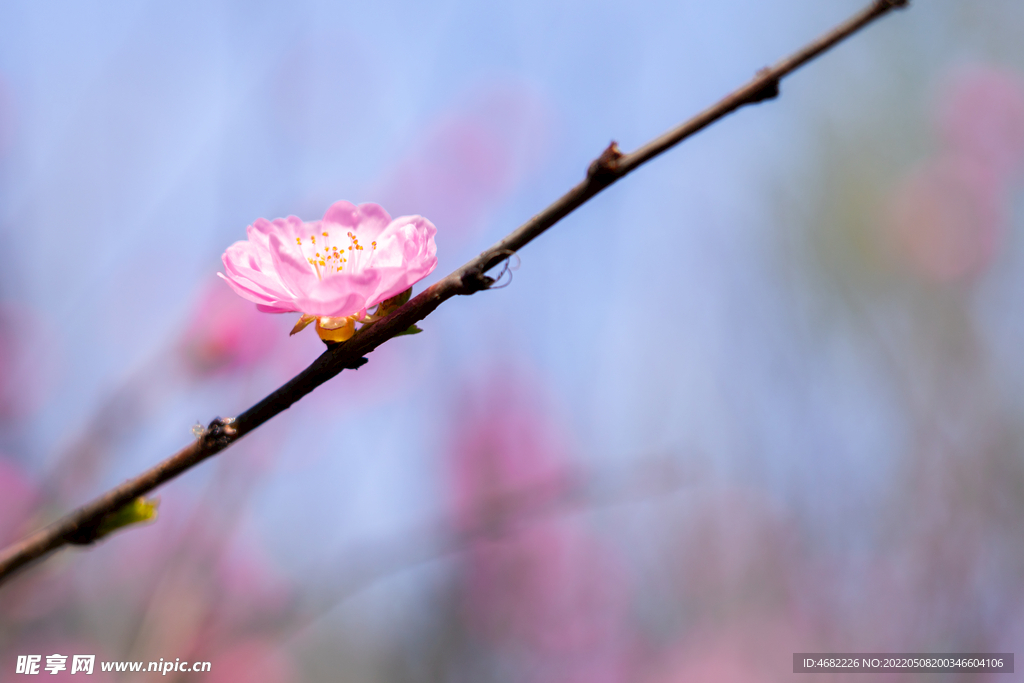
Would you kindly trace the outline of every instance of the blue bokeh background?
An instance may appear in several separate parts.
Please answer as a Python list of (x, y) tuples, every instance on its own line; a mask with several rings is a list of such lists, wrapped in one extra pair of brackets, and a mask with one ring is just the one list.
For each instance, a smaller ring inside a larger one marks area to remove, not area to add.
[[(1018, 314), (1024, 288), (1018, 185), (1011, 185), (995, 255), (971, 277), (930, 280), (871, 240), (899, 180), (936, 151), (933, 114), (951, 72), (974, 63), (1020, 74), (1024, 8), (1009, 0), (972, 4), (934, 0), (887, 18), (783, 81), (781, 99), (739, 111), (610, 188), (523, 250), (510, 287), (450, 301), (422, 324), (424, 334), (392, 340), (353, 378), (347, 372), (230, 451), (161, 490), (161, 521), (88, 550), (64, 554), (53, 571), (79, 577), (63, 602), (25, 622), (11, 615), (6, 637), (79, 630), (100, 642), (116, 615), (75, 627), (68, 606), (77, 600), (97, 612), (135, 609), (89, 604), (89, 583), (132, 547), (146, 548), (202, 503), (203, 515), (238, 517), (232, 528), (297, 595), (321, 595), (365, 548), (419, 535), (447, 519), (446, 456), (467, 417), (459, 408), (467, 391), (499, 399), (511, 384), (530, 386), (562, 435), (581, 480), (582, 512), (624, 557), (641, 607), (664, 590), (663, 552), (681, 543), (671, 520), (723, 489), (743, 491), (785, 522), (787, 538), (830, 569), (817, 588), (835, 599), (835, 623), (868, 593), (894, 528), (974, 514), (947, 488), (914, 499), (915, 483), (977, 458), (998, 433), (999, 469), (978, 463), (970, 501), (998, 498), (1015, 511), (1024, 498), (997, 486), (1024, 466), (1015, 427), (1024, 380)], [(0, 298), (22, 313), (9, 327), (29, 351), (31, 406), (5, 423), (0, 451), (33, 481), (46, 482), (64, 450), (95, 428), (98, 407), (121, 391), (139, 402), (81, 487), (32, 518), (38, 525), (187, 444), (192, 424), (245, 409), (321, 352), (311, 330), (276, 347), (274, 359), (239, 371), (185, 381), (174, 353), (204, 291), (215, 286), (220, 254), (258, 217), (318, 219), (334, 200), (381, 202), (394, 216), (420, 212), (437, 223), (439, 264), (427, 285), (489, 246), (581, 179), (589, 162), (612, 140), (631, 150), (709, 104), (862, 6), (860, 2), (718, 2), (323, 3), (5, 3), (0, 18)], [(1000, 514), (979, 514), (977, 556), (1000, 549), (957, 605), (977, 606), (969, 624), (961, 608), (925, 614), (936, 596), (909, 601), (910, 624), (942, 622), (948, 630), (906, 627), (889, 647), (1012, 649), (1024, 633), (1024, 550), (1007, 550)], [(435, 629), (437, 592), (457, 560), (437, 559), (378, 571), (384, 577), (317, 619), (298, 636), (279, 637), (310, 681), (328, 677), (311, 662), (331, 659), (309, 642), (342, 640), (353, 628), (375, 643)], [(667, 608), (657, 631), (685, 638), (706, 613)], [(877, 617), (861, 615), (833, 645), (855, 651)], [(218, 496), (219, 473), (253, 476), (243, 497)], [(724, 590), (722, 601), (744, 604), (744, 592)], [(925, 552), (906, 566), (938, 563)], [(277, 319), (282, 340), (294, 319)]]

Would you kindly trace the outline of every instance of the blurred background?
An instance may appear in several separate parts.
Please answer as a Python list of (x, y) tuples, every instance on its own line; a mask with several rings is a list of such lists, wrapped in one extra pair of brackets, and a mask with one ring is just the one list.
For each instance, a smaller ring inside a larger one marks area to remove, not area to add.
[[(793, 652), (1024, 652), (1024, 314), (1024, 49), (1024, 3), (928, 0), (885, 19), (783, 82), (781, 99), (742, 110), (610, 188), (523, 250), (510, 287), (448, 302), (422, 324), (424, 334), (396, 339), (218, 457), (161, 489), (159, 520), (85, 549), (65, 550), (0, 589), (0, 680), (13, 679), (16, 654), (95, 653), (98, 660), (211, 660), (210, 681), (497, 681), (567, 683), (790, 680)], [(241, 412), (312, 361), (323, 349), (313, 330), (288, 338), (295, 316), (260, 314), (216, 277), (220, 255), (257, 217), (318, 219), (333, 201), (380, 202), (393, 216), (420, 213), (438, 225), (439, 266), (422, 288), (477, 254), (574, 185), (612, 138), (628, 151), (691, 115), (862, 7), (858, 1), (405, 3), (58, 3), (12, 0), (0, 7), (0, 542), (15, 540), (186, 445), (193, 425)]]

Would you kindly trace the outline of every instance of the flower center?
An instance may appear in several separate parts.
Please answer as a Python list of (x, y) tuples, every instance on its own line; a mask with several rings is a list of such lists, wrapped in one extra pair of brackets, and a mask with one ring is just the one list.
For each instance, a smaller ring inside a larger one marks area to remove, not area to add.
[[(316, 235), (309, 235), (309, 245), (304, 245), (302, 238), (296, 236), (296, 241), (303, 255), (315, 271), (318, 278), (322, 280), (324, 276), (343, 271), (347, 264), (351, 270), (360, 270), (371, 261), (377, 246), (376, 241), (371, 242), (371, 250), (365, 257), (362, 253), (365, 247), (361, 246), (357, 237), (352, 231), (346, 232), (350, 242), (347, 248), (339, 248), (330, 244), (330, 233), (324, 230), (321, 234), (322, 240), (322, 246), (318, 247)], [(314, 256), (308, 256), (309, 252), (314, 252)]]

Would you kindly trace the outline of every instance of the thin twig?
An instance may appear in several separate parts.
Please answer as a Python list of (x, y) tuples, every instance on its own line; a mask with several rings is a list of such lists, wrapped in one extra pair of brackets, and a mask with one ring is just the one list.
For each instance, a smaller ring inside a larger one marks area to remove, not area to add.
[(757, 103), (778, 96), (780, 79), (891, 10), (907, 6), (907, 0), (876, 0), (873, 4), (771, 68), (762, 69), (751, 81), (683, 124), (630, 153), (623, 154), (614, 142), (589, 166), (586, 179), (492, 247), (430, 287), (383, 320), (363, 328), (350, 341), (331, 347), (290, 381), (233, 420), (215, 419), (201, 438), (154, 467), (120, 485), (41, 530), (0, 551), (0, 583), (19, 568), (67, 544), (87, 544), (97, 540), (97, 528), (104, 517), (214, 455), (287, 408), (344, 369), (356, 369), (366, 362), (365, 355), (426, 317), (443, 302), (457, 295), (469, 295), (489, 288), (495, 280), (485, 274), (605, 188), (653, 158), (744, 105)]

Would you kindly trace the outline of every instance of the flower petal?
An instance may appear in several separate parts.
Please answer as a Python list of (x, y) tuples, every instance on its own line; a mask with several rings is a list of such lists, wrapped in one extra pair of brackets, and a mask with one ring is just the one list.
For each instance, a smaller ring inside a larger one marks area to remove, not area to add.
[(269, 306), (282, 310), (295, 310), (287, 304), (293, 297), (276, 276), (271, 265), (263, 264), (258, 261), (258, 247), (248, 242), (238, 242), (229, 248), (222, 257), (226, 273), (220, 275), (238, 293), (245, 298), (258, 304)]
[(356, 206), (346, 201), (339, 201), (332, 205), (324, 215), (323, 223), (328, 224), (332, 223), (340, 226), (347, 231), (355, 232), (361, 241), (367, 243), (377, 239), (378, 235), (392, 222), (388, 213), (379, 205), (372, 203), (366, 203)]
[(270, 253), (276, 275), (287, 289), (292, 293), (293, 297), (300, 297), (313, 288), (318, 280), (317, 271), (305, 258), (299, 246), (292, 241), (285, 241), (289, 237), (276, 234), (270, 235)]
[(226, 272), (226, 277), (241, 285), (272, 298), (290, 298), (291, 294), (277, 276), (269, 253), (264, 256), (265, 261), (261, 261), (254, 252), (258, 249), (247, 242), (239, 242), (229, 247), (222, 257)]
[(369, 305), (373, 305), (404, 291), (433, 271), (437, 264), (435, 238), (436, 228), (431, 222), (421, 216), (405, 216), (393, 221), (380, 236), (372, 265), (373, 269), (381, 272), (381, 279), (378, 288), (370, 298)]
[[(250, 241), (262, 246), (269, 252), (270, 248), (270, 237), (276, 235), (283, 238), (289, 242), (294, 242), (296, 237), (307, 239), (316, 229), (316, 225), (305, 224), (298, 216), (291, 215), (285, 218), (278, 218), (271, 221), (260, 218), (247, 228), (247, 234)], [(311, 225), (309, 229), (304, 226)]]
[(278, 313), (300, 312), (292, 303), (284, 302), (281, 307), (271, 305), (257, 304), (257, 309), (262, 312), (279, 314)]
[(310, 290), (295, 299), (295, 303), (299, 306), (301, 311), (320, 317), (342, 317), (355, 315), (369, 306), (368, 299), (378, 287), (381, 274), (375, 270), (371, 269), (363, 272), (345, 272), (333, 274), (316, 283)]

